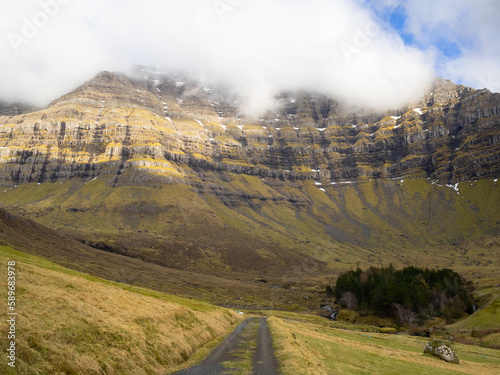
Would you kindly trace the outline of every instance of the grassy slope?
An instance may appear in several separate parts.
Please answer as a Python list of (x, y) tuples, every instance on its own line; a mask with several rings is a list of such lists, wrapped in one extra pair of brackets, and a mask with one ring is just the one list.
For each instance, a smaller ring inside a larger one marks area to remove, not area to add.
[(416, 337), (370, 333), (352, 332), (331, 328), (326, 320), (322, 323), (318, 321), (313, 323), (273, 317), (268, 319), (275, 343), (276, 353), (284, 374), (305, 374), (309, 375), (346, 374), (392, 374), (396, 375), (405, 373), (412, 374), (455, 374), (459, 373), (472, 374), (498, 374), (500, 367), (500, 351), (458, 344), (453, 345), (460, 360), (460, 365), (449, 364), (432, 356), (423, 356), (423, 346), (428, 340)]
[(497, 287), (496, 290), (492, 292), (492, 296), (487, 305), (466, 319), (446, 327), (451, 330), (470, 330), (493, 329), (500, 330), (500, 294)]
[[(255, 264), (280, 268), (281, 257), (291, 257), (294, 252), (301, 252), (332, 265), (333, 271), (349, 269), (358, 262), (362, 265), (385, 264), (392, 262), (396, 265), (411, 264), (462, 267), (465, 273), (480, 272), (483, 278), (494, 275), (500, 266), (494, 254), (499, 247), (495, 240), (484, 245), (481, 241), (498, 236), (500, 184), (489, 180), (459, 183), (460, 195), (452, 188), (435, 184), (425, 179), (398, 181), (383, 180), (361, 181), (355, 184), (331, 185), (325, 182), (323, 193), (312, 181), (294, 182), (278, 181), (266, 182), (257, 177), (229, 174), (223, 182), (216, 173), (206, 175), (206, 184), (215, 184), (234, 196), (234, 205), (209, 192), (200, 192), (188, 185), (178, 184), (143, 186), (122, 186), (112, 189), (110, 184), (116, 176), (102, 176), (88, 183), (73, 181), (51, 184), (26, 184), (0, 192), (0, 205), (12, 207), (51, 227), (73, 229), (81, 232), (88, 238), (117, 238), (147, 232), (167, 243), (175, 243), (177, 248), (204, 249), (196, 255), (197, 262), (188, 266), (212, 273), (230, 272), (247, 265), (232, 257), (236, 243)], [(149, 248), (139, 250), (152, 258), (161, 258), (162, 254)], [(182, 252), (174, 257), (177, 268), (188, 263)], [(293, 199), (302, 203), (295, 205), (287, 200)], [(250, 240), (253, 245), (244, 247)]]
[(445, 336), (453, 336), (455, 341), (487, 347), (500, 349), (500, 294), (497, 287), (492, 290), (484, 290), (484, 292), (491, 292), (490, 300), (486, 305), (467, 318), (452, 325), (446, 326)]
[[(199, 349), (224, 335), (241, 317), (235, 313), (203, 302), (175, 297), (145, 289), (107, 281), (66, 269), (41, 258), (25, 254), (0, 245), (0, 279), (6, 280), (7, 260), (17, 261), (17, 310), (18, 314), (17, 337), (17, 371), (12, 371), (5, 360), (0, 361), (0, 372), (4, 374), (42, 374), (55, 373), (78, 374), (163, 374), (173, 371), (197, 352), (199, 357), (207, 352)], [(2, 281), (0, 300), (6, 301), (6, 286)], [(6, 333), (6, 322), (2, 319), (0, 331)], [(2, 353), (6, 350), (6, 340), (2, 340)]]
[[(145, 261), (141, 259), (92, 248), (76, 240), (70, 235), (65, 235), (63, 231), (54, 230), (23, 217), (6, 212), (0, 208), (0, 245), (9, 246), (24, 252), (48, 258), (65, 267), (109, 280), (130, 284), (171, 294), (196, 298), (218, 304), (231, 302), (239, 305), (268, 306), (275, 308), (289, 308), (291, 303), (307, 304), (315, 310), (319, 301), (305, 300), (302, 294), (290, 289), (275, 289), (271, 283), (256, 281), (244, 273), (247, 279), (234, 279), (191, 272), (183, 269), (175, 269)], [(132, 234), (127, 239), (129, 243), (139, 242), (144, 239), (144, 235)], [(156, 247), (159, 239), (152, 238), (151, 244)], [(165, 257), (172, 257), (168, 252), (164, 251)], [(173, 244), (172, 252), (179, 251)], [(189, 258), (188, 261), (195, 263), (195, 258)]]

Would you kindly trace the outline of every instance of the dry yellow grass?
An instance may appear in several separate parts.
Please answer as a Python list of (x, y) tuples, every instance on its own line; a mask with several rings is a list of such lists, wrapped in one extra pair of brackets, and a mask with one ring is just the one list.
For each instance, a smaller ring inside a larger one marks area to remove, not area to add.
[(460, 365), (450, 364), (431, 356), (423, 355), (422, 345), (427, 341), (421, 338), (371, 333), (367, 334), (344, 331), (327, 327), (323, 325), (284, 320), (276, 317), (268, 319), (275, 343), (276, 354), (280, 362), (284, 374), (309, 374), (313, 375), (342, 374), (399, 374), (403, 373), (436, 374), (454, 374), (461, 373), (468, 374), (497, 375), (500, 370), (500, 353), (494, 350), (462, 345), (454, 345), (460, 360)]
[[(36, 257), (30, 257), (30, 263), (17, 259), (17, 310), (18, 314), (17, 337), (17, 368), (14, 372), (3, 359), (0, 364), (0, 374), (50, 374), (54, 373), (77, 374), (163, 374), (172, 372), (184, 363), (203, 346), (220, 338), (241, 319), (237, 313), (201, 302), (178, 298), (130, 287), (125, 290), (120, 285), (80, 276), (75, 272), (60, 272), (62, 268), (41, 260), (42, 266), (31, 264)], [(9, 250), (9, 255), (0, 251), (0, 277), (2, 281), (0, 295), (2, 306), (6, 306), (7, 260), (16, 259)], [(6, 322), (2, 319), (0, 332), (6, 332)], [(2, 352), (6, 351), (5, 341), (2, 337)], [(48, 264), (52, 269), (44, 268)]]

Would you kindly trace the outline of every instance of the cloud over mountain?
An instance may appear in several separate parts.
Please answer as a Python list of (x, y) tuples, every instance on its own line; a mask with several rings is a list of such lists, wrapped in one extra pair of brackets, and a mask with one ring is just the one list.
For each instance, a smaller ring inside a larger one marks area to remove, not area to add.
[(126, 71), (131, 65), (138, 64), (186, 70), (194, 76), (227, 84), (244, 99), (248, 112), (257, 112), (266, 108), (278, 91), (306, 89), (318, 91), (335, 97), (350, 104), (380, 109), (394, 108), (422, 94), (434, 75), (434, 54), (407, 46), (397, 33), (374, 16), (370, 9), (358, 2), (347, 0), (312, 0), (308, 2), (293, 0), (250, 1), (246, 0), (190, 0), (162, 2), (150, 0), (87, 0), (31, 0), (23, 2), (9, 2), (0, 16), (1, 33), (0, 46), (3, 56), (0, 62), (0, 100), (21, 100), (45, 104), (87, 80), (100, 70)]

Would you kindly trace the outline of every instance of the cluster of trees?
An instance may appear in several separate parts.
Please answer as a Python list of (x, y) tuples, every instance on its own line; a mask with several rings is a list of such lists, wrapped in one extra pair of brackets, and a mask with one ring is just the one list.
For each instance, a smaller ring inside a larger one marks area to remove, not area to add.
[(432, 316), (445, 318), (449, 322), (460, 318), (466, 313), (471, 314), (474, 309), (474, 301), (472, 295), (472, 284), (451, 269), (433, 270), (423, 269), (411, 266), (398, 271), (391, 266), (383, 268), (372, 267), (364, 271), (358, 268), (340, 275), (334, 288), (327, 287), (327, 293), (333, 294), (338, 302), (349, 309), (361, 311), (385, 317), (394, 317), (406, 325), (415, 325), (419, 319), (424, 319)]

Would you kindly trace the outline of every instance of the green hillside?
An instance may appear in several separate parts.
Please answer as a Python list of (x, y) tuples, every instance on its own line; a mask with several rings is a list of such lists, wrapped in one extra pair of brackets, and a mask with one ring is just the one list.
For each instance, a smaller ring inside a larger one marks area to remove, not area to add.
[[(108, 281), (66, 269), (44, 259), (19, 252), (0, 245), (0, 278), (7, 280), (7, 262), (14, 260), (16, 264), (16, 308), (18, 313), (16, 328), (16, 370), (9, 367), (5, 359), (0, 362), (0, 373), (5, 374), (161, 374), (170, 373), (195, 355), (192, 360), (202, 356), (241, 320), (241, 316), (232, 311), (194, 300), (180, 298), (149, 290)], [(7, 301), (7, 290), (2, 282), (0, 300)], [(7, 321), (2, 319), (0, 331), (7, 332)], [(5, 354), (7, 340), (2, 340), (1, 349)], [(5, 316), (5, 302), (2, 309)]]
[(288, 274), (289, 278), (300, 280), (306, 270), (308, 277), (335, 275), (357, 265), (408, 265), (450, 267), (487, 285), (489, 278), (497, 279), (500, 262), (497, 258), (500, 211), (496, 209), (500, 196), (500, 185), (492, 180), (480, 180), (476, 182), (462, 182), (454, 186), (441, 186), (427, 179), (391, 180), (363, 180), (349, 184), (330, 184), (318, 185), (312, 181), (270, 181), (245, 175), (227, 174), (223, 181), (215, 174), (207, 176), (206, 184), (217, 183), (222, 187), (220, 195), (187, 184), (156, 184), (111, 186), (114, 176), (102, 176), (92, 181), (72, 180), (58, 183), (24, 184), (0, 192), (0, 204), (9, 210), (24, 214), (40, 223), (69, 233), (82, 242), (103, 249), (174, 268), (211, 274), (232, 276), (245, 270), (248, 279), (264, 275)]

